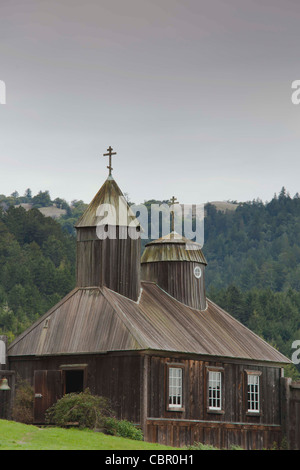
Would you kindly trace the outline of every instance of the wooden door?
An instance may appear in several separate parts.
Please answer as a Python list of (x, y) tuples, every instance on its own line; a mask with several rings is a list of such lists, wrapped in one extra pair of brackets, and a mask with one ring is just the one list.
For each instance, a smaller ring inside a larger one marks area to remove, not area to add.
[(34, 373), (34, 424), (45, 424), (45, 413), (48, 408), (54, 404), (57, 400), (61, 398), (63, 394), (62, 379), (62, 372), (59, 370), (36, 370)]

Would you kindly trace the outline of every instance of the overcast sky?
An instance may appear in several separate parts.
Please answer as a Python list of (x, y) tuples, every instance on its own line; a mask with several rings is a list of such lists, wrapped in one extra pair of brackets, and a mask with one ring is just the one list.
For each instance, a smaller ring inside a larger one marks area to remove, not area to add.
[(0, 0), (0, 79), (6, 83), (6, 104), (0, 104), (0, 193), (8, 195), (17, 190), (21, 195), (30, 186), (34, 195), (40, 190), (49, 190), (52, 198), (79, 199), (89, 202), (107, 177), (107, 158), (102, 156), (110, 145), (118, 154), (113, 159), (113, 174), (120, 187), (136, 204), (151, 198), (168, 199), (174, 195), (183, 203), (197, 203), (220, 200), (248, 201), (258, 197), (269, 201), (284, 185), (293, 197), (300, 189), (300, 105), (293, 105), (291, 83), (300, 78), (299, 44), (300, 40), (300, 0), (24, 0)]

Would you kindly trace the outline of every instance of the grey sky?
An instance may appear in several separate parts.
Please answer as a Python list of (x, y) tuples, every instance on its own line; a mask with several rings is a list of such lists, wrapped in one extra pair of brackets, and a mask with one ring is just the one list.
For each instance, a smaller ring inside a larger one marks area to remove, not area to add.
[(284, 185), (292, 196), (300, 190), (299, 171), (300, 106), (291, 103), (291, 82), (300, 78), (298, 46), (300, 37), (300, 2), (296, 0), (93, 0), (0, 0), (0, 79), (6, 82), (6, 105), (0, 105), (0, 193), (11, 194), (15, 189), (22, 195), (28, 186), (34, 193), (48, 189), (52, 197), (90, 201), (107, 176), (107, 158), (101, 157), (110, 144), (118, 154), (113, 160), (114, 176), (123, 191), (128, 192), (132, 201), (139, 203), (151, 198), (166, 199), (174, 195), (184, 204), (229, 199), (244, 201), (258, 197), (269, 201)]

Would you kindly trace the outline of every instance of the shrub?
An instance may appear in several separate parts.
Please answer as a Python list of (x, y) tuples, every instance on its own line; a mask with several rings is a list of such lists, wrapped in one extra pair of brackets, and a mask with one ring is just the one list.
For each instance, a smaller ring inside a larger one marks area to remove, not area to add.
[(63, 427), (71, 423), (78, 423), (79, 428), (91, 428), (89, 429), (103, 428), (105, 418), (112, 416), (112, 411), (110, 405), (109, 400), (104, 397), (97, 396), (90, 393), (89, 389), (87, 389), (83, 392), (66, 394), (46, 411), (46, 424), (54, 424)]
[(211, 445), (200, 443), (202, 442), (195, 442), (194, 444), (186, 447), (187, 450), (219, 450)]
[(143, 440), (143, 432), (132, 423), (126, 420), (120, 420), (120, 421), (113, 417), (109, 417), (104, 420), (104, 431), (105, 433), (121, 437), (137, 440)]
[(143, 435), (141, 430), (135, 427), (133, 423), (125, 420), (120, 421), (115, 418), (108, 399), (104, 397), (92, 395), (88, 388), (83, 392), (66, 394), (46, 411), (46, 424), (54, 424), (61, 427), (76, 423), (81, 428), (88, 428), (102, 431), (107, 434), (138, 440), (143, 440)]
[(34, 391), (32, 386), (26, 381), (20, 380), (16, 385), (16, 391), (14, 403), (12, 411), (12, 416), (13, 420), (26, 424), (33, 424), (33, 415), (34, 395)]

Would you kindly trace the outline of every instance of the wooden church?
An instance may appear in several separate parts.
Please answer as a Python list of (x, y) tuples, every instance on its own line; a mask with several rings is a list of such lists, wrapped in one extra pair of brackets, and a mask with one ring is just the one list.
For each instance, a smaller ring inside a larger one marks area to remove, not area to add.
[[(173, 231), (170, 236), (149, 242), (141, 258), (141, 236), (134, 236), (140, 229), (138, 221), (133, 216), (111, 219), (116, 221), (106, 225), (106, 230), (113, 229), (116, 237), (99, 237), (99, 207), (106, 204), (115, 207), (118, 215), (121, 204), (131, 213), (122, 193), (111, 173), (111, 161), (108, 177), (76, 225), (77, 237), (77, 285), (69, 294), (17, 338), (8, 348), (9, 369), (16, 371), (16, 376), (31, 381), (35, 392), (34, 415), (35, 423), (43, 423), (45, 410), (64, 394), (81, 391), (88, 387), (93, 394), (109, 397), (119, 419), (130, 420), (142, 428), (146, 440), (176, 446), (183, 446), (199, 442), (208, 443), (225, 449), (234, 444), (250, 449), (267, 448), (282, 440), (281, 379), (284, 365), (291, 362), (280, 353), (207, 298), (205, 294), (205, 270), (207, 263), (200, 246), (183, 238)], [(193, 250), (186, 250), (186, 242), (194, 244)], [(110, 159), (113, 151), (109, 148)]]

